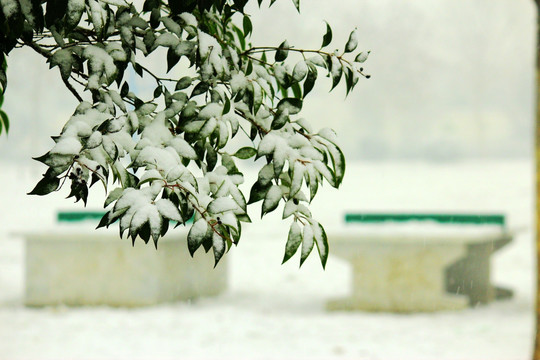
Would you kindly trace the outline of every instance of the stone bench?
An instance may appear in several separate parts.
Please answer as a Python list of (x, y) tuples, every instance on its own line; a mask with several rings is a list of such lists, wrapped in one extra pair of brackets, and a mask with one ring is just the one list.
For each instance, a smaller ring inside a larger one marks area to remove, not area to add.
[(331, 300), (327, 304), (328, 310), (353, 310), (407, 312), (418, 312), (461, 309), (478, 304), (484, 304), (499, 298), (507, 298), (513, 294), (510, 290), (493, 286), (490, 281), (490, 255), (511, 241), (513, 235), (506, 230), (503, 215), (449, 214), (358, 214), (348, 216), (346, 230), (328, 232), (331, 249), (330, 253), (348, 261), (352, 267), (352, 294), (348, 298)]
[(130, 239), (119, 239), (118, 229), (94, 229), (97, 223), (92, 221), (78, 222), (82, 220), (100, 218), (103, 213), (82, 212), (58, 213), (58, 220), (76, 222), (69, 225), (60, 225), (49, 231), (22, 234), (25, 241), (25, 304), (29, 306), (39, 306), (63, 304), (72, 306), (85, 305), (142, 306), (217, 295), (227, 288), (227, 259), (222, 259), (215, 270), (213, 255), (200, 249), (192, 259), (186, 245), (187, 230), (182, 227), (171, 229), (165, 237), (160, 239), (157, 251), (152, 244), (146, 245), (138, 240), (133, 248)]

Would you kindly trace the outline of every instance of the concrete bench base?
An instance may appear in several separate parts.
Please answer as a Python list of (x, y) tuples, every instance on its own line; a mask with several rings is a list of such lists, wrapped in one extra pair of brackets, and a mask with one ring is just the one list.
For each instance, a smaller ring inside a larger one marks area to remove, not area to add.
[(199, 250), (192, 259), (187, 249), (185, 230), (171, 230), (169, 235), (159, 241), (157, 251), (152, 244), (146, 245), (138, 240), (133, 248), (130, 240), (124, 239), (120, 240), (117, 234), (105, 233), (99, 230), (89, 230), (85, 232), (57, 232), (45, 234), (25, 234), (26, 252), (26, 275), (25, 304), (29, 306), (39, 306), (63, 304), (73, 306), (85, 305), (142, 306), (215, 295), (225, 290), (227, 286), (227, 264), (224, 258), (214, 270), (214, 260), (212, 254)]
[(425, 312), (462, 309), (469, 306), (492, 301), (499, 295), (511, 296), (511, 290), (498, 289), (490, 284), (490, 257), (493, 252), (510, 241), (512, 237), (507, 234), (468, 236), (428, 236), (424, 234), (418, 235), (369, 235), (353, 232), (338, 234), (328, 233), (331, 247), (331, 254), (336, 255), (351, 263), (353, 274), (352, 294), (349, 298), (332, 300), (327, 303), (327, 310), (355, 310), (401, 312)]

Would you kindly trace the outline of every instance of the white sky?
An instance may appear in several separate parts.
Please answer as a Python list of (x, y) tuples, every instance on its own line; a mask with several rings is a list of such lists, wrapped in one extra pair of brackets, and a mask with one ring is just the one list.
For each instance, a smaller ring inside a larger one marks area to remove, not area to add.
[[(354, 92), (346, 100), (342, 88), (328, 95), (329, 84), (323, 81), (306, 101), (304, 115), (318, 127), (329, 126), (337, 131), (348, 159), (365, 159), (428, 158), (437, 160), (464, 157), (504, 157), (529, 156), (532, 152), (534, 49), (535, 14), (530, 0), (412, 0), (405, 2), (394, 0), (343, 0), (331, 2), (320, 0), (304, 0), (300, 16), (289, 1), (279, 1), (271, 9), (250, 7), (255, 30), (253, 43), (257, 45), (278, 45), (284, 38), (297, 47), (318, 48), (325, 29), (324, 20), (330, 23), (334, 31), (333, 47), (342, 48), (351, 30), (357, 27), (360, 34), (360, 48), (373, 51), (364, 68), (373, 76), (370, 80), (361, 80)], [(57, 134), (77, 104), (74, 98), (63, 87), (56, 69), (51, 72), (40, 56), (29, 51), (15, 50), (9, 58), (9, 83), (5, 108), (13, 122), (9, 137), (0, 136), (0, 160), (15, 159), (23, 161), (46, 152), (52, 143), (48, 137)]]

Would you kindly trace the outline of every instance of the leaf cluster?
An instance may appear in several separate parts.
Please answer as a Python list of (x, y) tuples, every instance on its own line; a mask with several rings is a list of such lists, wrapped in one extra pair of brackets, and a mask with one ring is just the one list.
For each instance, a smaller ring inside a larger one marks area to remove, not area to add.
[[(190, 226), (186, 242), (192, 255), (200, 248), (213, 252), (216, 264), (241, 238), (242, 224), (251, 222), (247, 207), (259, 204), (263, 216), (283, 206), (282, 218), (292, 220), (283, 261), (287, 261), (300, 249), (300, 265), (316, 245), (324, 267), (328, 256), (328, 240), (323, 227), (312, 215), (308, 206), (324, 182), (339, 188), (345, 174), (345, 160), (334, 132), (329, 129), (314, 130), (309, 121), (301, 117), (303, 105), (322, 73), (331, 78), (333, 90), (343, 79), (348, 93), (364, 74), (361, 65), (367, 58), (367, 52), (355, 53), (358, 43), (357, 29), (352, 32), (341, 51), (327, 51), (332, 41), (332, 30), (328, 23), (320, 49), (300, 49), (284, 41), (279, 46), (254, 46), (249, 39), (255, 29), (244, 9), (248, 0), (146, 1), (140, 8), (123, 0), (68, 0), (58, 1), (2, 0), (2, 25), (7, 31), (1, 40), (3, 53), (7, 53), (15, 46), (28, 46), (46, 58), (52, 68), (58, 68), (61, 78), (80, 103), (58, 136), (53, 137), (54, 145), (48, 153), (35, 159), (47, 165), (47, 171), (30, 194), (45, 195), (58, 190), (68, 181), (70, 185), (69, 197), (86, 202), (92, 185), (100, 182), (108, 194), (104, 205), (107, 210), (98, 227), (117, 225), (121, 236), (155, 243), (173, 226)], [(244, 180), (240, 163), (255, 162), (260, 168), (256, 182), (250, 184), (248, 200), (241, 189)], [(155, 53), (163, 54), (167, 69), (163, 74), (143, 65), (141, 59)], [(129, 71), (153, 87), (152, 96), (143, 98), (134, 88)], [(21, 21), (25, 34), (9, 29)], [(5, 4), (24, 4), (14, 10)], [(294, 5), (299, 11), (299, 1), (293, 0)]]

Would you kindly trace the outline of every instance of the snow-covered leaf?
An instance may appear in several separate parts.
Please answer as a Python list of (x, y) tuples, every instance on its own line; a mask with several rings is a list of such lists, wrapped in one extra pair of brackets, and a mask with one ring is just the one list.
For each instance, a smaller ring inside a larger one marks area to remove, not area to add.
[(345, 47), (345, 51), (346, 53), (354, 51), (357, 47), (358, 45), (358, 31), (359, 30), (355, 29), (350, 33), (350, 35)]
[(297, 251), (299, 247), (302, 242), (302, 234), (300, 226), (294, 221), (291, 225), (288, 235), (287, 244), (286, 242), (285, 252), (282, 264), (288, 261)]
[(198, 219), (192, 226), (188, 234), (187, 240), (188, 242), (188, 248), (190, 253), (192, 257), (196, 251), (202, 244), (207, 237), (207, 235), (209, 228), (207, 221), (203, 218)]
[(307, 258), (311, 252), (314, 246), (314, 236), (312, 227), (308, 224), (308, 225), (304, 226), (303, 233), (303, 237), (301, 251), (301, 256), (300, 265), (302, 265)]
[(272, 185), (266, 194), (262, 207), (262, 216), (267, 213), (271, 212), (276, 209), (283, 195), (281, 188), (277, 185)]

